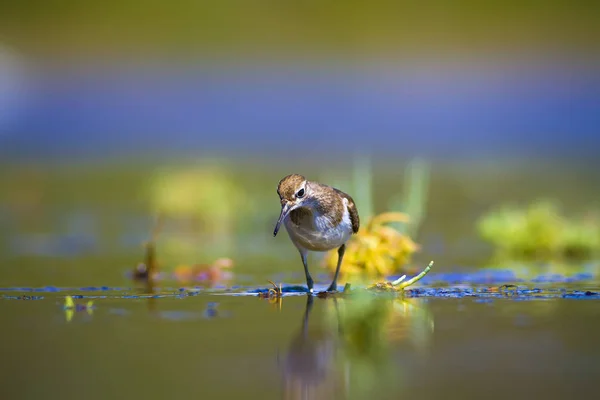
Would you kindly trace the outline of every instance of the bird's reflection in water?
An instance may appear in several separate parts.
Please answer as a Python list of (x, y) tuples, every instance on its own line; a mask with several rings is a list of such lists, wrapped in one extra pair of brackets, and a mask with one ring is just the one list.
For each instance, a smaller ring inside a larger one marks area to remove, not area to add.
[[(335, 352), (339, 336), (328, 327), (317, 324), (309, 324), (314, 301), (313, 295), (308, 295), (301, 326), (297, 334), (293, 337), (288, 350), (283, 367), (283, 371), (285, 383), (284, 392), (286, 399), (302, 399), (335, 398), (343, 389), (343, 382), (335, 372)], [(330, 300), (337, 306), (337, 299)]]
[[(308, 295), (301, 326), (291, 341), (283, 365), (285, 399), (326, 399), (363, 398), (391, 386), (401, 384), (402, 354), (393, 351), (400, 348), (407, 351), (421, 351), (427, 349), (434, 329), (433, 319), (426, 304), (413, 300), (377, 298), (373, 296), (355, 296), (344, 298), (317, 299)], [(318, 304), (318, 314), (313, 313), (314, 304)]]

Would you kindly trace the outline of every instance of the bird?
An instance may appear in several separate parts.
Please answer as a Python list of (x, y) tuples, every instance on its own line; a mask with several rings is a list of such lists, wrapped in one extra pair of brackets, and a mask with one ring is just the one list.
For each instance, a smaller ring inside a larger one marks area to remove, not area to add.
[(277, 189), (281, 205), (281, 212), (273, 233), (275, 237), (283, 223), (292, 242), (298, 250), (303, 263), (307, 285), (309, 292), (313, 292), (314, 282), (308, 269), (307, 256), (309, 251), (322, 252), (329, 251), (337, 248), (338, 260), (333, 280), (326, 292), (335, 292), (337, 288), (337, 281), (347, 242), (351, 236), (359, 231), (360, 223), (358, 211), (354, 201), (350, 195), (330, 186), (313, 181), (307, 180), (304, 176), (297, 174), (291, 174), (286, 176), (279, 181)]

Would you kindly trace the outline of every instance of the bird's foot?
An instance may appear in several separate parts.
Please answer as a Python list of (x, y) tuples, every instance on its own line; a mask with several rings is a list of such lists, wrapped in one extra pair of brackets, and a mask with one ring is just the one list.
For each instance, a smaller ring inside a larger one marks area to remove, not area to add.
[(336, 293), (338, 292), (337, 287), (338, 286), (333, 284), (329, 286), (326, 291), (328, 293)]
[(329, 287), (327, 290), (317, 293), (317, 297), (321, 298), (325, 298), (336, 297), (340, 292), (334, 287)]
[(314, 288), (313, 290), (314, 284), (312, 278), (308, 277), (307, 278), (307, 288), (309, 293), (312, 294), (314, 293)]

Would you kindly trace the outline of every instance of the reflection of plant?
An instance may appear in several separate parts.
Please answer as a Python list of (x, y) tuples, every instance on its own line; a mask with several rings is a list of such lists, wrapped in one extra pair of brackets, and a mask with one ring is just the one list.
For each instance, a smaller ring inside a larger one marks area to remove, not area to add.
[[(392, 361), (390, 344), (407, 342), (419, 349), (425, 349), (430, 341), (434, 330), (433, 319), (426, 306), (421, 308), (416, 301), (399, 298), (383, 298), (363, 292), (348, 298), (339, 299), (340, 309), (329, 307), (328, 312), (335, 312), (336, 316), (327, 316), (328, 321), (337, 321), (337, 326), (340, 336), (338, 356), (347, 369), (346, 376), (349, 391), (355, 398), (362, 398), (373, 391), (380, 382), (392, 379), (398, 381), (401, 375)], [(335, 305), (335, 302), (328, 301), (329, 305)]]
[[(359, 275), (366, 277), (376, 276), (381, 277), (388, 276), (397, 272), (409, 261), (411, 256), (418, 248), (411, 238), (386, 224), (394, 222), (407, 222), (407, 215), (400, 213), (385, 213), (374, 217), (363, 227), (359, 231), (347, 244), (342, 273), (354, 276)], [(331, 270), (335, 270), (338, 255), (334, 252), (329, 252), (326, 257), (326, 265)]]
[[(378, 348), (392, 342), (415, 341), (419, 343), (423, 339), (408, 333), (413, 331), (418, 332), (422, 335), (430, 337), (434, 329), (433, 318), (428, 311), (428, 308), (418, 306), (419, 301), (397, 297), (393, 298), (385, 298), (369, 295), (363, 292), (362, 294), (349, 298), (338, 299), (344, 306), (339, 323), (346, 340), (345, 345), (351, 345), (352, 351), (365, 350), (369, 348)], [(366, 343), (369, 339), (373, 340), (377, 343)]]
[(597, 219), (568, 219), (561, 214), (557, 205), (549, 201), (537, 201), (525, 209), (507, 206), (494, 210), (481, 218), (478, 227), (481, 236), (495, 246), (498, 254), (504, 257), (548, 260), (549, 259), (564, 257), (577, 259), (590, 257), (600, 249), (600, 227)]

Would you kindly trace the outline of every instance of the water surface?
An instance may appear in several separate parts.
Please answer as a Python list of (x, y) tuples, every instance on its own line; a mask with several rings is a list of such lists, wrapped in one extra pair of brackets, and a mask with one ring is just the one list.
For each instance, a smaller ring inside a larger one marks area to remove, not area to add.
[[(549, 299), (525, 296), (442, 298), (339, 297), (323, 299), (302, 294), (284, 297), (280, 302), (246, 296), (231, 296), (221, 292), (171, 291), (145, 297), (133, 290), (116, 291), (70, 291), (81, 308), (70, 313), (63, 309), (65, 291), (2, 292), (3, 340), (0, 345), (3, 358), (2, 399), (42, 398), (171, 398), (197, 396), (208, 398), (384, 398), (506, 398), (569, 398), (594, 392), (599, 371), (600, 308), (596, 295), (572, 299), (555, 296)], [(93, 297), (93, 309), (84, 310), (88, 297)], [(23, 301), (23, 294), (36, 297)]]

